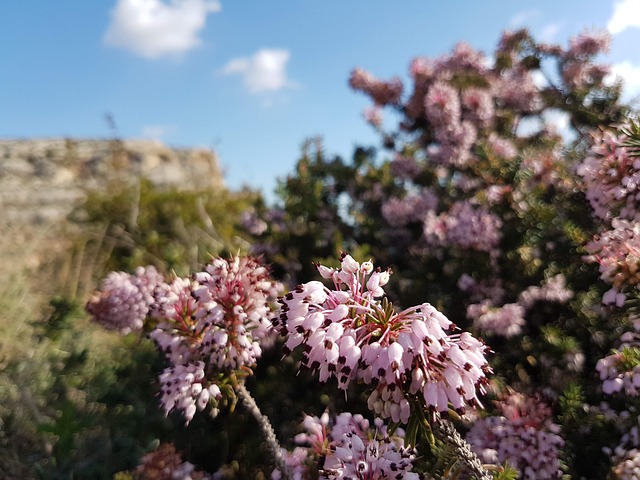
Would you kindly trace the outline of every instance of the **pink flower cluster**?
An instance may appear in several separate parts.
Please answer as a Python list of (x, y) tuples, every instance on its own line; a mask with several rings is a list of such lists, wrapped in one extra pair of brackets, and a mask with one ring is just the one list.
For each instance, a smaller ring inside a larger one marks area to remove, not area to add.
[(402, 155), (398, 154), (390, 163), (391, 171), (394, 176), (400, 179), (412, 180), (421, 172), (423, 167), (417, 162), (414, 156)]
[(622, 437), (619, 443), (613, 450), (606, 453), (612, 454), (612, 462), (613, 466), (612, 470), (613, 478), (620, 480), (637, 480), (640, 476), (640, 418), (632, 412), (625, 411), (624, 413), (635, 419), (635, 423)]
[(527, 309), (532, 307), (536, 302), (541, 301), (562, 303), (566, 303), (574, 296), (574, 292), (566, 287), (566, 277), (562, 274), (558, 274), (544, 280), (540, 286), (531, 286), (519, 294), (517, 303)]
[[(566, 288), (566, 281), (564, 275), (559, 274), (542, 282), (541, 286), (532, 286), (521, 292), (516, 303), (508, 303), (496, 308), (491, 299), (468, 305), (466, 314), (468, 318), (474, 321), (474, 327), (485, 333), (509, 338), (522, 333), (522, 328), (526, 323), (526, 310), (531, 308), (538, 301), (565, 303), (573, 297), (573, 292)], [(469, 280), (464, 279), (462, 286), (469, 286)]]
[(514, 143), (510, 140), (499, 136), (494, 132), (492, 132), (487, 139), (487, 145), (495, 155), (496, 155), (507, 160), (511, 160), (515, 158), (518, 152)]
[(492, 92), (498, 102), (501, 106), (514, 109), (521, 112), (528, 113), (538, 112), (542, 106), (542, 102), (539, 90), (534, 83), (531, 71), (522, 67), (518, 66), (503, 72), (492, 81)]
[(622, 392), (629, 396), (640, 396), (640, 362), (628, 370), (629, 357), (633, 356), (638, 357), (638, 352), (636, 347), (635, 355), (630, 351), (624, 349), (599, 360), (596, 365), (597, 370), (603, 383), (603, 392), (607, 394)]
[(471, 87), (463, 91), (462, 96), (462, 102), (463, 114), (470, 120), (477, 123), (483, 128), (487, 128), (491, 126), (495, 119), (495, 106), (493, 97), (488, 90), (475, 87)]
[(591, 57), (603, 53), (607, 53), (609, 50), (611, 41), (611, 37), (609, 33), (605, 31), (600, 31), (585, 31), (571, 38), (569, 42), (569, 49), (566, 54), (567, 57), (577, 58), (580, 57)]
[(266, 222), (256, 214), (254, 209), (243, 212), (241, 219), (241, 223), (244, 228), (252, 235), (259, 236), (266, 232), (268, 226)]
[(587, 156), (579, 166), (577, 172), (583, 179), (586, 195), (597, 217), (607, 220), (617, 217), (624, 219), (636, 221), (640, 221), (640, 157), (632, 156), (630, 150), (621, 144), (629, 138), (624, 134), (610, 130), (604, 130), (593, 133), (593, 143)]
[(102, 291), (88, 302), (87, 309), (94, 319), (106, 327), (125, 333), (142, 328), (147, 317), (154, 317), (157, 323), (150, 336), (170, 364), (159, 377), (161, 402), (166, 414), (173, 410), (181, 410), (189, 423), (197, 410), (202, 410), (211, 402), (215, 407), (222, 394), (219, 382), (224, 380), (224, 376), (243, 367), (253, 367), (263, 351), (261, 344), (273, 342), (270, 304), (276, 300), (280, 286), (270, 280), (267, 269), (256, 259), (249, 257), (235, 257), (230, 260), (215, 258), (200, 272), (194, 274), (193, 278), (176, 278), (170, 283), (166, 283), (153, 267), (138, 269), (135, 275), (116, 272), (109, 274), (102, 285)]
[[(329, 480), (366, 479), (395, 479), (418, 480), (420, 475), (411, 471), (416, 455), (413, 449), (404, 446), (404, 432), (398, 428), (391, 437), (387, 432), (387, 428), (380, 419), (376, 419), (373, 426), (360, 415), (346, 412), (338, 415), (330, 425), (328, 413), (319, 417), (306, 416), (303, 423), (306, 431), (295, 437), (296, 444), (306, 446), (298, 447), (292, 452), (283, 451), (288, 465), (293, 471), (293, 479), (305, 479), (311, 462), (321, 463), (320, 478)], [(282, 476), (277, 469), (272, 475), (272, 480), (279, 480)]]
[(508, 338), (518, 335), (522, 332), (522, 328), (525, 324), (525, 309), (520, 305), (516, 303), (512, 303), (506, 304), (501, 307), (492, 307), (489, 301), (485, 301), (481, 303), (472, 304), (467, 307), (467, 317), (474, 320), (474, 327), (483, 332)]
[(196, 470), (195, 465), (182, 460), (182, 455), (176, 451), (175, 446), (170, 443), (161, 443), (157, 449), (144, 455), (139, 464), (133, 472), (133, 480), (212, 480), (212, 476), (202, 471)]
[(614, 218), (612, 222), (612, 229), (594, 237), (585, 247), (589, 255), (584, 257), (587, 262), (598, 263), (602, 280), (612, 285), (611, 289), (603, 295), (603, 304), (616, 304), (619, 308), (624, 305), (626, 297), (625, 293), (629, 288), (637, 289), (640, 282), (640, 223)]
[(478, 405), (477, 391), (482, 392), (490, 368), (485, 358), (486, 346), (466, 332), (456, 334), (447, 332), (455, 327), (443, 314), (427, 303), (396, 312), (388, 302), (377, 300), (385, 294), (383, 288), (389, 279), (390, 271), (375, 270), (371, 262), (358, 263), (351, 256), (344, 254), (338, 269), (317, 265), (322, 278), (333, 280), (333, 288), (329, 289), (317, 280), (300, 285), (281, 299), (281, 313), (275, 324), (286, 341), (284, 349), (287, 354), (300, 345), (304, 349), (302, 366), (318, 372), (321, 382), (336, 377), (339, 388), (346, 390), (353, 379), (375, 387), (368, 400), (369, 408), (384, 418), (391, 417), (393, 421), (407, 422), (410, 415), (410, 397), (415, 398), (429, 409), (434, 416), (439, 412), (446, 412), (450, 406), (463, 413), (465, 404), (473, 406)]
[(368, 94), (375, 101), (376, 105), (382, 106), (399, 102), (403, 89), (402, 81), (396, 77), (390, 81), (386, 82), (378, 80), (368, 72), (358, 68), (353, 71), (349, 80), (349, 84), (353, 89), (362, 91)]
[(413, 222), (418, 222), (422, 221), (427, 212), (436, 209), (438, 202), (438, 198), (430, 189), (424, 189), (418, 193), (411, 193), (403, 198), (393, 197), (386, 199), (382, 205), (382, 214), (386, 221), (393, 227), (401, 227)]
[[(462, 167), (472, 164), (476, 157), (473, 149), (477, 139), (486, 137), (500, 115), (499, 109), (523, 106), (530, 112), (538, 105), (539, 96), (528, 69), (514, 69), (508, 72), (502, 72), (489, 68), (485, 55), (464, 44), (458, 44), (450, 55), (434, 60), (418, 58), (411, 63), (410, 74), (414, 81), (414, 89), (406, 103), (400, 106), (409, 120), (401, 125), (405, 130), (423, 129), (424, 123), (428, 125), (421, 140), (428, 148), (428, 159), (438, 165)], [(369, 94), (376, 105), (382, 105), (385, 95), (370, 93), (371, 87), (364, 88), (360, 85), (372, 85), (373, 76), (357, 68), (352, 74), (351, 83), (355, 88)], [(481, 78), (483, 82), (468, 82), (468, 78)], [(460, 88), (461, 83), (472, 83), (468, 88)], [(465, 80), (461, 82), (454, 81), (459, 77)]]
[(606, 53), (609, 49), (611, 38), (607, 32), (603, 31), (595, 31), (593, 32), (585, 32), (572, 38), (569, 43), (569, 49), (563, 54), (562, 71), (562, 77), (565, 84), (573, 88), (582, 88), (594, 85), (598, 86), (602, 85), (604, 78), (609, 72), (609, 68), (591, 63), (590, 58), (601, 53)]
[(615, 455), (612, 459), (613, 464), (612, 473), (617, 480), (637, 480), (640, 476), (640, 448), (630, 448), (618, 447), (615, 451)]
[[(194, 363), (173, 365), (165, 369), (159, 377), (159, 382), (161, 386), (160, 399), (162, 407), (167, 415), (174, 409), (181, 410), (188, 424), (198, 410), (203, 411), (212, 399), (215, 405), (223, 396), (219, 386), (206, 378), (204, 362), (199, 361)], [(217, 415), (217, 410), (214, 406), (213, 416)]]
[(462, 291), (469, 294), (469, 299), (473, 302), (480, 302), (485, 300), (489, 301), (492, 305), (496, 305), (502, 302), (505, 294), (505, 290), (502, 283), (502, 279), (498, 278), (484, 279), (477, 281), (471, 276), (467, 274), (462, 274), (458, 280), (458, 288)]
[(612, 394), (620, 392), (624, 392), (627, 396), (640, 396), (640, 321), (636, 319), (634, 323), (635, 331), (630, 331), (626, 332), (621, 336), (619, 348), (611, 354), (599, 360), (595, 366), (603, 383), (602, 387), (605, 394)]
[[(440, 165), (467, 168), (477, 160), (476, 141), (484, 142), (497, 125), (502, 135), (507, 132), (516, 132), (519, 121), (525, 117), (539, 119), (550, 99), (567, 96), (576, 90), (585, 91), (604, 88), (604, 78), (610, 70), (606, 66), (593, 63), (594, 56), (608, 49), (609, 36), (602, 32), (587, 32), (572, 38), (568, 48), (535, 43), (526, 30), (504, 33), (497, 50), (495, 62), (490, 62), (484, 54), (462, 43), (457, 45), (451, 54), (436, 59), (416, 58), (410, 63), (409, 74), (413, 84), (406, 101), (401, 102), (402, 86), (396, 78), (391, 82), (381, 82), (360, 68), (353, 70), (350, 81), (352, 87), (367, 94), (377, 107), (391, 105), (401, 111), (405, 118), (400, 125), (401, 130), (420, 133), (415, 144), (428, 152), (428, 160)], [(560, 78), (552, 77), (557, 85), (547, 78), (544, 83), (535, 80), (544, 76), (542, 65), (532, 59), (555, 62), (560, 72)], [(506, 159), (514, 158), (516, 151), (504, 141), (496, 144), (495, 153)]]
[(487, 463), (508, 463), (519, 470), (522, 478), (526, 480), (542, 480), (559, 479), (562, 475), (559, 458), (560, 449), (564, 443), (563, 439), (558, 435), (560, 427), (552, 422), (550, 409), (537, 399), (527, 398), (521, 394), (512, 394), (501, 403), (502, 416), (488, 417), (477, 420), (468, 433), (466, 439), (476, 454)]
[(229, 260), (215, 258), (200, 272), (193, 275), (193, 279), (176, 278), (172, 284), (164, 284), (156, 289), (156, 303), (152, 314), (159, 319), (157, 326), (150, 335), (171, 365), (160, 377), (162, 388), (161, 400), (166, 413), (175, 408), (183, 411), (188, 422), (197, 409), (203, 409), (210, 399), (220, 399), (221, 390), (214, 380), (215, 374), (253, 366), (262, 353), (261, 342), (269, 341), (272, 312), (269, 304), (277, 298), (278, 286), (268, 278), (268, 270), (252, 257), (236, 257)]
[(448, 211), (437, 215), (433, 212), (428, 212), (424, 221), (424, 236), (428, 244), (435, 246), (448, 246), (455, 245), (465, 249), (488, 252), (496, 252), (500, 242), (502, 222), (500, 218), (492, 213), (486, 207), (475, 206), (469, 201), (455, 202)]
[(88, 312), (94, 320), (108, 330), (114, 330), (124, 335), (134, 331), (141, 331), (154, 301), (153, 292), (156, 286), (163, 282), (163, 278), (152, 265), (146, 268), (138, 267), (134, 275), (123, 272), (111, 272), (102, 282), (100, 291), (91, 297), (86, 306)]

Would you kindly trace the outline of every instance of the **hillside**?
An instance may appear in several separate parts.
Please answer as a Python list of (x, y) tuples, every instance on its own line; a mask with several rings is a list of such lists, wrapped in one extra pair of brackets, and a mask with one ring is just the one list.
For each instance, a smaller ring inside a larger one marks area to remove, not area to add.
[(141, 140), (125, 140), (36, 139), (18, 140), (7, 139), (0, 141), (0, 219), (1, 225), (49, 224), (61, 221), (85, 196), (87, 190), (106, 186), (107, 182), (143, 177), (148, 179), (156, 186), (162, 188), (173, 187), (184, 190), (224, 186), (216, 154), (208, 149), (183, 149), (171, 148), (157, 141)]

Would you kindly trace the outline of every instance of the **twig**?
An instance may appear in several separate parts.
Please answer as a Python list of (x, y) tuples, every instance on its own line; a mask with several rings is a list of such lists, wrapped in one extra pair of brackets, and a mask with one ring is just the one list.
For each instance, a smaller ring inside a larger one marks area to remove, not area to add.
[(464, 463), (473, 476), (478, 480), (492, 480), (493, 476), (484, 469), (480, 460), (471, 449), (468, 443), (463, 439), (450, 421), (439, 418), (433, 424), (434, 430), (438, 433), (441, 439), (453, 447), (458, 455), (460, 460)]
[(274, 461), (282, 476), (282, 480), (291, 480), (292, 477), (273, 429), (267, 417), (263, 415), (250, 393), (242, 383), (239, 383), (236, 388), (240, 400), (256, 420), (262, 432), (267, 445), (272, 455)]

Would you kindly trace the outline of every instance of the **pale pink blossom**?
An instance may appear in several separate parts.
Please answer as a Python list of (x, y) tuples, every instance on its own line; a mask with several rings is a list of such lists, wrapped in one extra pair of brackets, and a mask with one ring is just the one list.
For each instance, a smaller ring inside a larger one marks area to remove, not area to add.
[(521, 305), (525, 308), (531, 308), (537, 302), (542, 301), (562, 303), (568, 302), (574, 295), (573, 291), (567, 288), (566, 283), (566, 279), (563, 274), (558, 274), (554, 276), (546, 279), (538, 286), (531, 286), (519, 294), (517, 303)]
[(608, 304), (624, 305), (627, 291), (637, 290), (640, 283), (640, 223), (616, 218), (612, 221), (612, 229), (594, 237), (584, 248), (590, 254), (584, 257), (587, 262), (599, 264), (600, 278), (613, 286), (603, 297), (603, 303)]
[(430, 189), (424, 189), (417, 193), (411, 193), (403, 198), (394, 197), (390, 197), (383, 203), (381, 211), (384, 218), (388, 224), (394, 227), (404, 226), (413, 222), (421, 222), (427, 212), (436, 209), (438, 202), (438, 198)]
[(387, 82), (376, 79), (371, 73), (367, 72), (359, 68), (355, 68), (352, 72), (349, 80), (349, 84), (353, 89), (362, 91), (368, 94), (375, 101), (376, 105), (382, 106), (396, 103), (400, 100), (403, 88), (402, 82), (397, 77)]
[(87, 311), (97, 323), (109, 330), (114, 330), (122, 334), (127, 334), (133, 331), (138, 331), (142, 329), (154, 301), (153, 292), (157, 285), (163, 283), (163, 278), (152, 265), (145, 268), (139, 267), (133, 275), (122, 272), (110, 272), (102, 282), (100, 291), (92, 296), (86, 306)]
[(506, 304), (500, 307), (494, 307), (488, 302), (484, 302), (479, 304), (472, 304), (467, 307), (467, 317), (474, 321), (474, 327), (489, 335), (495, 335), (509, 338), (518, 335), (522, 332), (522, 327), (526, 324), (525, 317), (525, 310), (521, 305), (514, 303)]
[(466, 437), (474, 452), (484, 461), (490, 463), (501, 463), (508, 462), (510, 466), (518, 469), (522, 478), (528, 480), (543, 480), (560, 479), (562, 475), (560, 460), (560, 449), (565, 444), (560, 434), (560, 427), (552, 421), (551, 410), (536, 398), (527, 398), (521, 394), (512, 394), (501, 402), (502, 415), (482, 418), (474, 423)]
[(491, 252), (497, 250), (501, 237), (502, 221), (485, 207), (472, 205), (468, 200), (463, 202), (455, 202), (449, 210), (438, 215), (430, 212), (426, 217), (424, 223), (424, 237), (429, 244), (440, 246), (449, 246), (453, 245), (472, 250)]
[[(293, 471), (294, 479), (308, 478), (312, 471), (307, 464), (320, 463), (319, 478), (328, 480), (383, 479), (400, 478), (408, 480), (417, 480), (421, 477), (413, 471), (413, 463), (416, 459), (416, 451), (404, 445), (404, 431), (398, 428), (391, 436), (387, 431), (387, 427), (378, 417), (372, 426), (362, 415), (343, 412), (330, 421), (325, 413), (321, 418), (306, 416), (303, 424), (306, 431), (296, 436), (296, 443), (303, 446), (296, 447), (291, 453), (284, 451), (287, 463)], [(272, 475), (272, 479), (279, 480), (282, 474), (276, 469)]]
[(628, 148), (622, 145), (628, 137), (623, 134), (609, 130), (604, 130), (593, 133), (593, 142), (587, 156), (579, 166), (577, 172), (583, 179), (586, 195), (597, 217), (607, 220), (617, 217), (630, 220), (640, 221), (640, 157), (632, 155)]
[(462, 412), (466, 405), (478, 405), (477, 391), (482, 392), (486, 374), (490, 369), (484, 357), (486, 347), (468, 333), (448, 333), (454, 326), (444, 315), (427, 303), (397, 312), (387, 303), (378, 299), (384, 295), (383, 287), (388, 282), (390, 272), (375, 270), (365, 262), (361, 265), (348, 255), (343, 255), (339, 269), (317, 266), (321, 277), (333, 280), (333, 288), (329, 289), (319, 282), (313, 281), (299, 286), (281, 299), (281, 313), (276, 325), (286, 340), (284, 348), (287, 354), (299, 347), (303, 347), (302, 366), (318, 373), (321, 382), (336, 378), (339, 388), (346, 390), (353, 379), (375, 386), (368, 400), (369, 408), (384, 418), (406, 422), (410, 414), (410, 406), (405, 394), (421, 392), (426, 407), (435, 415), (452, 407)]

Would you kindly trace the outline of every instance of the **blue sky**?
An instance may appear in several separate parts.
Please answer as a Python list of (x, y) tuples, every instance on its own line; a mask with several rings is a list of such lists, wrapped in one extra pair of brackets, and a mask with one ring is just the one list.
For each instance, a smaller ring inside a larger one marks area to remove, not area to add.
[(123, 138), (156, 138), (175, 146), (212, 147), (219, 155), (228, 187), (251, 186), (271, 195), (277, 180), (292, 170), (304, 139), (322, 134), (327, 152), (349, 157), (355, 144), (376, 145), (379, 139), (361, 117), (368, 101), (348, 88), (347, 81), (350, 71), (358, 65), (383, 78), (398, 75), (405, 79), (410, 60), (417, 55), (434, 56), (448, 52), (459, 40), (490, 53), (503, 30), (526, 26), (540, 39), (562, 43), (585, 28), (608, 28), (614, 37), (610, 55), (605, 59), (628, 79), (628, 96), (640, 94), (640, 0), (542, 0), (535, 2), (516, 2), (512, 0), (463, 1), (407, 0), (400, 2), (371, 0), (325, 1), (135, 0), (31, 0), (0, 1), (0, 57), (4, 59), (0, 77), (0, 137), (108, 137), (110, 133), (104, 114), (111, 113)]

